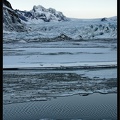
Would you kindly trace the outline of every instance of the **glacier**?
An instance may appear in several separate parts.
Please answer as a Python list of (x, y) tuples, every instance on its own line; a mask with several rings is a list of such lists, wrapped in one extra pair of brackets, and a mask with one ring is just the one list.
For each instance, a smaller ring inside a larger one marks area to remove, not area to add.
[(56, 21), (49, 22), (35, 23), (37, 22), (30, 24), (26, 23), (26, 28), (28, 28), (28, 31), (24, 32), (18, 32), (14, 31), (10, 32), (4, 30), (3, 33), (3, 40), (6, 42), (9, 37), (9, 42), (12, 42), (11, 39), (16, 41), (16, 42), (21, 40), (21, 39), (25, 41), (25, 42), (38, 41), (47, 41), (45, 40), (54, 41), (59, 41), (56, 39), (59, 35), (60, 38), (62, 38), (62, 35), (67, 36), (66, 39), (61, 39), (64, 40), (72, 40), (70, 39), (77, 40), (95, 39), (117, 39), (117, 20), (115, 21), (109, 18), (107, 22), (102, 22), (101, 19), (83, 20), (72, 20), (60, 22)]

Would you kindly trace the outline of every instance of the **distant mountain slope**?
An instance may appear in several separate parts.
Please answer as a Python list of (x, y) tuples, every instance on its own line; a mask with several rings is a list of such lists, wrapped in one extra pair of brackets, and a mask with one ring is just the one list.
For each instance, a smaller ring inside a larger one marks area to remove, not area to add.
[(40, 21), (41, 20), (45, 22), (56, 21), (66, 21), (67, 19), (63, 14), (62, 12), (59, 12), (52, 8), (47, 9), (40, 5), (36, 6), (33, 6), (33, 9), (30, 11), (25, 11), (15, 10), (17, 13), (20, 19), (26, 22), (35, 22), (37, 20), (38, 21), (39, 20)]

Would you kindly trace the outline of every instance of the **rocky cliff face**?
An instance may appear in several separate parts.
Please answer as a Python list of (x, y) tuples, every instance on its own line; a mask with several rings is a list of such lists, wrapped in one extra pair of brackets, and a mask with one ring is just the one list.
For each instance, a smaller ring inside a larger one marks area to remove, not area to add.
[(3, 29), (9, 31), (14, 31), (21, 32), (26, 31), (26, 30), (25, 26), (21, 23), (21, 21), (19, 17), (15, 11), (12, 7), (10, 3), (6, 0), (4, 0), (3, 3)]
[(3, 0), (3, 4), (9, 8), (13, 9), (11, 5), (7, 0)]

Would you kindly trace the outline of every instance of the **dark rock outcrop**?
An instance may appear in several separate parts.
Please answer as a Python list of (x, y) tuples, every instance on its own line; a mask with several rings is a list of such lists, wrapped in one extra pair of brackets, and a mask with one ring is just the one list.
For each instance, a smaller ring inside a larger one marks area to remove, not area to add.
[(107, 18), (102, 18), (101, 21), (104, 22), (102, 21), (107, 21)]
[(58, 40), (63, 40), (63, 41), (65, 40), (69, 40), (73, 39), (64, 34), (61, 34), (53, 39)]

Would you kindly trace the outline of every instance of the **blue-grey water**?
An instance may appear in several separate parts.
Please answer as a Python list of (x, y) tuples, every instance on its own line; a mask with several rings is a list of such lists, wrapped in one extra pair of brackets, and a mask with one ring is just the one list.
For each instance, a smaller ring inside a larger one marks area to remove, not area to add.
[(96, 93), (88, 96), (83, 96), (77, 95), (66, 97), (62, 97), (55, 99), (55, 98), (51, 100), (47, 101), (40, 101), (23, 103), (19, 103), (4, 105), (3, 108), (3, 119), (6, 120), (117, 120), (117, 94), (100, 94)]

